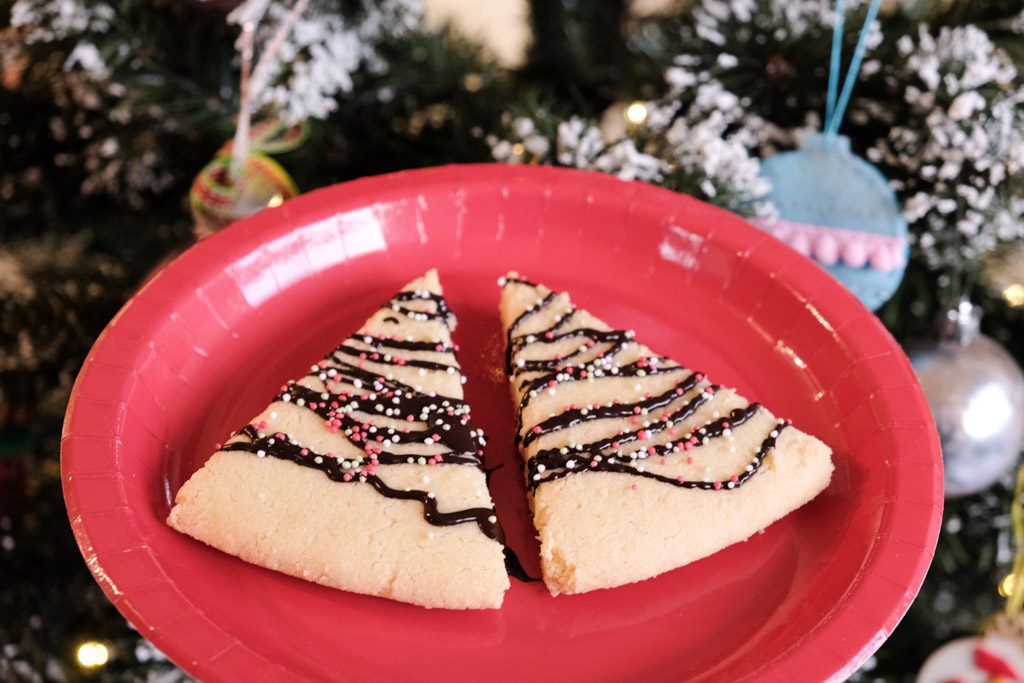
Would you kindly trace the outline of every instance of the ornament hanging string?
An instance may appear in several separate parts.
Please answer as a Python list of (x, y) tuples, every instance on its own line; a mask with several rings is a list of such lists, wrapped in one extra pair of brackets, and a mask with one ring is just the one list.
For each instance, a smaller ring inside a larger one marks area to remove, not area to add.
[(848, 70), (840, 91), (839, 85), (845, 8), (843, 0), (836, 0), (836, 20), (834, 26), (829, 75), (826, 114), (824, 125), (827, 147), (833, 145), (850, 99), (855, 81), (860, 69), (867, 46), (867, 40), (870, 29), (877, 16), (881, 0), (870, 0), (864, 23), (861, 29)]

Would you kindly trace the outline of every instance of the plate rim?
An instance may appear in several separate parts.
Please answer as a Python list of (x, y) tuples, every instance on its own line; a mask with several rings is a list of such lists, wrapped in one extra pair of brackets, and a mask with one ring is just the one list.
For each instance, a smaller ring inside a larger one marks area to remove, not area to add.
[[(602, 173), (544, 166), (513, 166), (502, 164), (455, 164), (371, 176), (321, 188), (249, 217), (197, 243), (163, 266), (133, 294), (100, 334), (83, 363), (70, 394), (61, 437), (61, 475), (64, 500), (72, 530), (86, 564), (108, 598), (129, 622), (144, 616), (132, 606), (116, 572), (108, 573), (99, 555), (131, 549), (97, 549), (81, 515), (77, 470), (87, 448), (80, 445), (76, 407), (81, 397), (89, 395), (95, 373), (93, 364), (110, 340), (129, 321), (144, 315), (151, 300), (174, 298), (181, 285), (173, 276), (190, 268), (191, 276), (218, 267), (219, 253), (241, 254), (237, 247), (256, 249), (266, 240), (329, 215), (372, 204), (375, 197), (399, 195), (428, 186), (510, 184), (523, 182), (551, 187), (566, 182), (585, 182), (590, 192), (605, 186), (619, 192), (629, 187), (631, 203), (642, 197), (683, 212), (688, 205), (710, 206), (691, 197), (637, 181), (625, 181)], [(890, 514), (891, 527), (870, 551), (878, 554), (898, 540), (919, 550), (908, 573), (898, 582), (906, 586), (897, 602), (861, 611), (850, 608), (830, 610), (806, 637), (797, 641), (752, 675), (779, 677), (797, 674), (823, 680), (844, 680), (886, 641), (917, 596), (933, 557), (941, 522), (943, 503), (942, 463), (938, 438), (927, 403), (904, 352), (878, 319), (850, 293), (816, 264), (725, 210), (709, 207), (731, 226), (729, 231), (714, 230), (715, 240), (727, 241), (749, 251), (753, 235), (792, 262), (786, 265), (787, 275), (803, 282), (798, 291), (814, 282), (813, 303), (824, 320), (843, 319), (844, 337), (855, 351), (865, 334), (876, 341), (881, 334), (888, 349), (896, 351), (901, 378), (906, 380), (900, 402), (912, 404), (924, 422), (916, 430), (923, 441), (921, 465), (931, 465), (927, 489), (932, 507), (928, 518)], [(217, 674), (206, 665), (234, 650), (276, 677), (296, 675), (220, 629), (202, 608), (189, 603), (193, 620), (222, 641), (222, 647), (204, 662), (193, 660), (179, 640), (135, 622), (136, 628), (184, 670), (207, 678)], [(894, 582), (869, 570), (843, 594), (844, 600), (859, 592), (872, 592), (879, 582)], [(877, 630), (863, 642), (851, 643), (845, 627), (881, 617)], [(920, 505), (896, 496), (910, 485), (904, 480), (888, 503), (893, 506)], [(171, 589), (187, 602), (165, 573), (160, 583), (149, 585), (146, 590)], [(137, 514), (124, 503), (116, 511), (129, 523)], [(869, 357), (863, 361), (874, 380), (883, 374), (872, 370)], [(122, 383), (133, 371), (123, 367), (116, 379)], [(114, 369), (104, 365), (104, 382), (109, 382)], [(797, 660), (797, 654), (814, 652), (815, 658)], [(113, 453), (121, 448), (113, 434)], [(888, 366), (884, 375), (892, 380), (892, 368)], [(123, 499), (124, 489), (114, 486)]]

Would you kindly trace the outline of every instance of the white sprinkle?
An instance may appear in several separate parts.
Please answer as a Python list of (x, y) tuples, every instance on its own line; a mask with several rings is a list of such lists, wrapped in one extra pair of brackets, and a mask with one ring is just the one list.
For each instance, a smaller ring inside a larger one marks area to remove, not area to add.
[(422, 478), (422, 482), (425, 484), (429, 483), (431, 481), (430, 480), (429, 476), (424, 475)]
[(499, 277), (497, 281), (498, 285), (504, 287), (507, 283), (507, 279), (503, 276)]
[(277, 418), (278, 414), (277, 412), (273, 412), (273, 411), (269, 413), (269, 417), (272, 419), (273, 419)]
[(435, 536), (434, 532), (428, 532), (427, 537), (429, 539), (433, 539)]
[(430, 492), (427, 494), (429, 499), (430, 497), (431, 499), (435, 498), (435, 494), (432, 492)]
[(320, 456), (316, 456), (313, 461), (317, 464), (322, 464), (323, 460), (324, 459)]
[(261, 458), (266, 456), (266, 451), (264, 450), (258, 450), (257, 452), (257, 456)]
[(778, 436), (778, 431), (774, 430), (770, 433), (770, 436), (774, 438)]
[(497, 521), (497, 517), (494, 515), (492, 515), (488, 517), (488, 521), (493, 524), (498, 522)]
[(520, 359), (517, 360), (517, 366), (520, 367), (524, 367), (526, 362), (525, 360), (520, 358)]
[(539, 464), (537, 467), (537, 471), (542, 473), (546, 470), (546, 466), (542, 464)]
[(482, 490), (478, 489), (475, 492), (475, 496), (478, 498), (482, 497)]
[(567, 469), (572, 469), (574, 468), (576, 464), (575, 460), (568, 460), (565, 465)]
[(727, 487), (730, 489), (734, 488), (735, 486), (735, 482), (730, 481), (727, 483)]
[(287, 393), (285, 393), (282, 397), (282, 401), (287, 402), (291, 401), (291, 395)]

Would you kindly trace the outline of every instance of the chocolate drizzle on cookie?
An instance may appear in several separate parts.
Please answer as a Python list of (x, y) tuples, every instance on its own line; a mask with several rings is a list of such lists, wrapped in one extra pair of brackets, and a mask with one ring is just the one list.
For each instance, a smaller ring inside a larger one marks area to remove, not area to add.
[[(693, 459), (689, 452), (723, 436), (730, 437), (732, 430), (752, 420), (762, 409), (757, 402), (731, 411), (728, 415), (689, 428), (683, 435), (676, 435), (676, 428), (693, 417), (702, 406), (708, 405), (721, 387), (708, 383), (702, 373), (689, 371), (668, 359), (651, 355), (623, 364), (614, 359), (628, 345), (634, 343), (632, 331), (567, 327), (578, 311), (570, 306), (559, 313), (554, 306), (565, 298), (548, 291), (516, 318), (508, 328), (506, 363), (508, 375), (520, 394), (516, 442), (523, 451), (553, 433), (599, 419), (627, 419), (636, 424), (641, 416), (649, 416), (642, 426), (589, 442), (537, 450), (525, 460), (524, 469), (529, 490), (573, 474), (591, 471), (620, 473), (651, 479), (682, 488), (706, 490), (730, 490), (740, 487), (758, 472), (787, 422), (776, 422), (742, 471), (717, 482), (706, 477), (696, 480), (656, 473), (646, 469), (653, 457), (664, 465), (671, 457)], [(522, 421), (523, 410), (538, 396), (547, 390), (554, 395), (562, 384), (606, 378), (645, 377), (678, 373), (674, 385), (657, 395), (646, 394), (634, 402), (615, 400), (608, 404), (573, 405), (526, 428)], [(524, 323), (544, 311), (555, 320), (549, 328), (528, 332), (520, 332)], [(568, 339), (580, 341), (565, 355), (540, 350), (553, 344), (564, 350)], [(515, 276), (498, 281), (504, 286), (513, 283), (538, 288), (536, 284)], [(648, 442), (666, 431), (672, 438), (656, 443)], [(648, 415), (657, 409), (665, 411), (656, 419)], [(527, 349), (535, 350), (528, 359), (522, 357)]]
[[(434, 493), (423, 490), (394, 488), (382, 479), (378, 468), (401, 464), (470, 466), (483, 470), (483, 448), (486, 442), (482, 431), (471, 426), (469, 405), (459, 399), (426, 393), (393, 377), (390, 367), (407, 367), (419, 373), (459, 373), (458, 366), (431, 355), (450, 357), (455, 348), (441, 342), (357, 334), (350, 336), (301, 380), (288, 383), (274, 399), (314, 412), (332, 433), (343, 435), (351, 446), (344, 454), (319, 453), (286, 434), (272, 431), (267, 423), (248, 424), (220, 450), (249, 452), (261, 457), (272, 456), (319, 470), (335, 482), (367, 484), (385, 497), (420, 502), (427, 522), (438, 527), (474, 522), (486, 536), (503, 544), (505, 539), (493, 508), (479, 507), (441, 513)], [(396, 313), (416, 322), (437, 321), (450, 326), (453, 318), (443, 297), (425, 290), (400, 292), (385, 307), (385, 321), (399, 322)], [(412, 453), (409, 444), (417, 444), (420, 452)]]

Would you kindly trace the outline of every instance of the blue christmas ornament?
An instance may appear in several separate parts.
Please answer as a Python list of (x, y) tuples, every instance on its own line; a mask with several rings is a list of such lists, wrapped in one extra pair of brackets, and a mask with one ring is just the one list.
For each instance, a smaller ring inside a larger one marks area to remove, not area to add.
[(893, 295), (903, 277), (908, 253), (908, 230), (890, 183), (877, 169), (851, 152), (848, 138), (836, 135), (831, 142), (828, 134), (810, 133), (804, 137), (798, 150), (777, 155), (762, 161), (761, 174), (771, 180), (774, 188), (768, 196), (778, 210), (778, 219), (760, 222), (760, 226), (802, 253), (814, 259), (849, 289), (870, 309), (877, 309)]
[(762, 161), (761, 174), (772, 182), (774, 188), (767, 197), (777, 206), (778, 219), (758, 223), (798, 251), (814, 259), (846, 286), (870, 309), (877, 309), (893, 295), (903, 277), (908, 253), (908, 230), (890, 183), (875, 167), (851, 153), (848, 139), (837, 134), (866, 49), (868, 32), (878, 13), (881, 0), (871, 0), (841, 91), (839, 85), (844, 9), (842, 0), (837, 0), (830, 66), (824, 134), (807, 133), (797, 151), (780, 154)]

